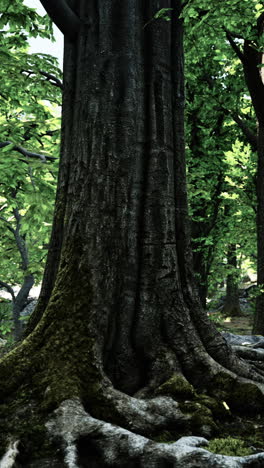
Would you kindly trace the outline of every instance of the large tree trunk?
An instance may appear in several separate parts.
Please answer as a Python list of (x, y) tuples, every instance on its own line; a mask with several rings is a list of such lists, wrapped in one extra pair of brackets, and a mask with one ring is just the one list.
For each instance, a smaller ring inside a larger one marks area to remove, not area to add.
[[(46, 427), (56, 440), (60, 439), (65, 450), (65, 466), (125, 466), (129, 467), (170, 466), (175, 462), (182, 466), (227, 466), (227, 462), (195, 446), (205, 443), (204, 439), (182, 440), (171, 448), (150, 441), (145, 436), (154, 437), (169, 429), (177, 439), (181, 434), (210, 435), (217, 429), (212, 418), (221, 411), (223, 398), (233, 410), (241, 405), (257, 411), (263, 407), (263, 373), (234, 354), (202, 310), (194, 288), (187, 216), (183, 123), (184, 101), (182, 29), (179, 1), (168, 2), (175, 11), (171, 24), (161, 21), (144, 26), (160, 8), (169, 6), (163, 0), (114, 2), (110, 0), (91, 2), (79, 0), (77, 12), (83, 21), (77, 42), (65, 44), (64, 90), (61, 163), (52, 239), (40, 301), (29, 325), (30, 335), (0, 363), (1, 397), (16, 398), (9, 411), (6, 406), (0, 408), (5, 418), (0, 442), (6, 443), (5, 434), (13, 434), (13, 444), (9, 449), (13, 457), (17, 448), (16, 438), (21, 440), (21, 466), (43, 468), (45, 456), (49, 466), (60, 466), (62, 454), (47, 442), (43, 425), (48, 413), (59, 407), (55, 414), (55, 421), (49, 421)], [(254, 458), (235, 460), (237, 466), (248, 466), (256, 462)], [(208, 391), (215, 399), (196, 394), (193, 385), (201, 392)], [(215, 408), (215, 412), (205, 408), (206, 404)]]

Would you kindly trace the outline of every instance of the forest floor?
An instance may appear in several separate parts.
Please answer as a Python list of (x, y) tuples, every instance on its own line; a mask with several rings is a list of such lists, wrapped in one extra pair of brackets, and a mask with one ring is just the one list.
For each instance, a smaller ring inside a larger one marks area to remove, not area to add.
[(219, 312), (208, 312), (208, 314), (215, 323), (219, 331), (226, 331), (234, 334), (241, 335), (251, 335), (252, 333), (253, 319), (253, 315), (250, 313), (245, 313), (241, 316), (237, 317), (226, 317), (222, 316)]
[[(255, 304), (254, 293), (255, 283), (248, 283), (241, 285), (239, 301), (241, 312), (241, 316), (226, 316), (222, 314), (222, 310), (225, 303), (225, 291), (223, 291), (223, 295), (217, 298), (217, 295), (211, 299), (207, 305), (207, 313), (210, 318), (216, 325), (218, 330), (228, 332), (239, 335), (251, 335), (253, 326), (254, 314), (254, 302)], [(253, 296), (251, 291), (251, 290), (253, 291)]]

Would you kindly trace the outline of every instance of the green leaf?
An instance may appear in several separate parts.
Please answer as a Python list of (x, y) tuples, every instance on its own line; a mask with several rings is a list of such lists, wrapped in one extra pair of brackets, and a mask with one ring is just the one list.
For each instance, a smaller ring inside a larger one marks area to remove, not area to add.
[(155, 19), (162, 19), (160, 18), (167, 20), (167, 21), (170, 20), (170, 17), (168, 17), (167, 12), (173, 10), (173, 8), (163, 8), (159, 10), (154, 16)]
[(15, 144), (12, 143), (6, 146), (1, 149), (3, 153), (4, 152), (7, 152), (13, 149), (15, 145)]

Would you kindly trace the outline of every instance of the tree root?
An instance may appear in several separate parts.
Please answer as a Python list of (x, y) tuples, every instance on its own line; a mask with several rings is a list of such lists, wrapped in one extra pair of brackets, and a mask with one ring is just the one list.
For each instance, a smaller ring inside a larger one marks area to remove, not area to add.
[(264, 349), (260, 348), (253, 348), (245, 346), (239, 346), (236, 345), (232, 346), (233, 351), (241, 357), (247, 360), (254, 361), (264, 361)]
[(222, 334), (228, 343), (230, 344), (233, 351), (238, 357), (243, 359), (247, 361), (255, 370), (258, 374), (264, 376), (264, 337), (255, 335), (237, 335), (227, 332), (223, 332)]
[(1, 458), (0, 463), (0, 468), (11, 468), (14, 466), (16, 458), (18, 454), (19, 453), (18, 448), (19, 441), (17, 439), (16, 441), (10, 442), (7, 450), (3, 457)]
[(155, 442), (147, 438), (122, 428), (91, 417), (84, 409), (78, 398), (64, 401), (54, 413), (51, 420), (46, 423), (46, 427), (51, 437), (60, 440), (64, 449), (64, 462), (67, 468), (79, 468), (78, 441), (84, 438), (89, 446), (86, 457), (93, 455), (99, 460), (98, 466), (157, 468), (172, 466), (183, 466), (187, 468), (211, 467), (232, 468), (264, 466), (264, 453), (241, 457), (224, 456), (211, 453), (202, 447), (207, 445), (208, 441), (202, 437), (183, 437), (173, 443), (168, 444)]

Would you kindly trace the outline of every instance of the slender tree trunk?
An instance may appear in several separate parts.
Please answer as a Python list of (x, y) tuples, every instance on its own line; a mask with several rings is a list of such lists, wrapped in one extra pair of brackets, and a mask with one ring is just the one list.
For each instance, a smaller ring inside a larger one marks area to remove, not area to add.
[(207, 266), (205, 263), (205, 252), (202, 252), (198, 251), (193, 253), (194, 269), (195, 272), (197, 276), (196, 275), (197, 282), (198, 292), (202, 307), (206, 309), (206, 302), (208, 290), (208, 279)]
[(18, 293), (14, 299), (13, 302), (12, 314), (13, 318), (14, 326), (14, 337), (15, 341), (19, 340), (21, 338), (22, 334), (22, 324), (20, 318), (21, 311), (22, 311), (31, 289), (34, 284), (34, 278), (32, 274), (30, 274), (25, 276), (23, 283)]
[(225, 304), (224, 305), (222, 311), (224, 315), (233, 316), (241, 316), (242, 312), (240, 308), (239, 299), (239, 293), (237, 272), (233, 271), (237, 268), (236, 244), (230, 244), (228, 247), (227, 258), (227, 262), (228, 266), (232, 269), (231, 273), (227, 275), (226, 292)]

